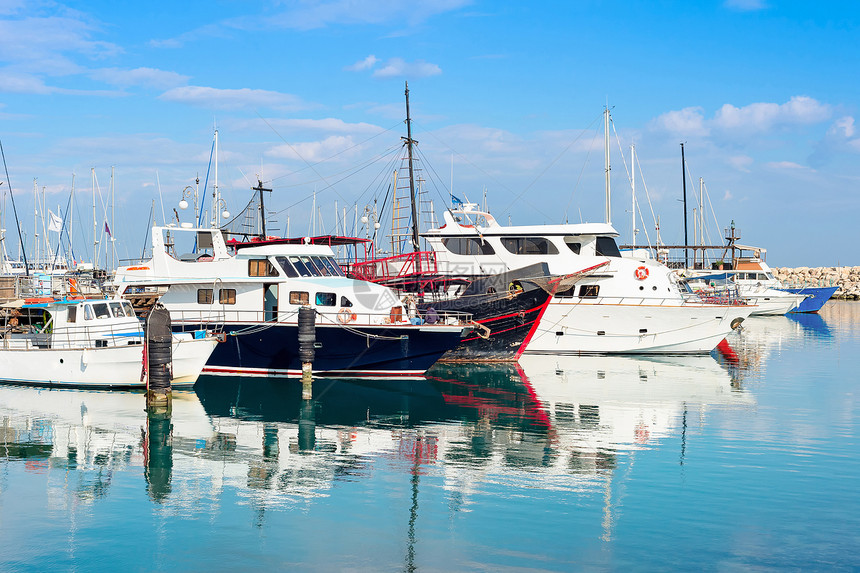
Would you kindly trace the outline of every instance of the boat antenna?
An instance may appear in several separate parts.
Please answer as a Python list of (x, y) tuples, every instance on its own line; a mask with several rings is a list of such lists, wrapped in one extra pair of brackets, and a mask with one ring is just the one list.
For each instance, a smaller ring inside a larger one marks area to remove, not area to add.
[(412, 217), (413, 226), (412, 229), (412, 240), (414, 252), (419, 252), (420, 248), (418, 225), (418, 219), (413, 170), (413, 144), (417, 142), (412, 139), (411, 130), (411, 120), (409, 102), (409, 96), (408, 81), (405, 85), (407, 136), (405, 140), (408, 150), (408, 162), (409, 172), (410, 194)]
[(688, 234), (687, 213), (686, 190), (686, 174), (684, 152), (684, 143), (680, 144), (681, 148), (682, 178), (683, 200), (684, 231), (685, 258), (684, 265), (686, 269), (688, 266)]
[(9, 189), (10, 197), (12, 201), (14, 215), (15, 215), (17, 229), (19, 238), (19, 242), (24, 261), (25, 276), (29, 276), (29, 269), (21, 231), (20, 224), (18, 217), (11, 184), (9, 177), (7, 164), (5, 158), (5, 153), (2, 146), (2, 141), (0, 141), (0, 155), (2, 155), (6, 177), (6, 182)]

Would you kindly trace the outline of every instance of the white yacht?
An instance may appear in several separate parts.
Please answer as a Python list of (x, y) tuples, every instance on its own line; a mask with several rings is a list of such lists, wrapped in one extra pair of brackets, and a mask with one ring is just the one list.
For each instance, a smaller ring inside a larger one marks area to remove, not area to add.
[[(303, 306), (315, 310), (313, 371), (316, 376), (416, 377), (422, 375), (441, 355), (459, 344), (470, 317), (461, 313), (438, 313), (422, 319), (420, 310), (406, 306), (391, 289), (373, 283), (346, 278), (328, 246), (279, 241), (231, 243), (229, 251), (220, 228), (154, 227), (152, 235), (153, 258), (145, 262), (118, 268), (113, 281), (119, 295), (129, 299), (156, 298), (171, 312), (174, 330), (199, 329), (203, 324), (225, 331), (227, 342), (218, 346), (204, 369), (205, 374), (284, 377), (302, 375), (302, 362), (299, 351), (299, 311)], [(196, 242), (197, 255), (175, 257), (169, 251), (184, 235)]]
[(567, 276), (544, 312), (525, 350), (527, 354), (648, 353), (708, 353), (754, 310), (755, 306), (727, 303), (720, 304), (708, 302), (683, 288), (677, 276), (666, 266), (648, 257), (622, 257), (614, 239), (619, 235), (610, 224), (602, 223), (519, 226), (501, 226), (489, 212), (478, 210), (473, 203), (444, 213), (444, 225), (423, 234), (435, 252), (438, 272), (477, 276), (502, 272), (541, 262), (548, 264), (550, 274)]

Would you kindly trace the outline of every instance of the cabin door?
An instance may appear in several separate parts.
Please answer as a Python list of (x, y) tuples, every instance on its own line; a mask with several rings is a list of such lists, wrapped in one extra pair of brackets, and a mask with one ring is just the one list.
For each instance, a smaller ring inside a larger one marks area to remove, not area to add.
[(278, 311), (278, 284), (264, 284), (264, 321), (272, 321), (277, 319)]

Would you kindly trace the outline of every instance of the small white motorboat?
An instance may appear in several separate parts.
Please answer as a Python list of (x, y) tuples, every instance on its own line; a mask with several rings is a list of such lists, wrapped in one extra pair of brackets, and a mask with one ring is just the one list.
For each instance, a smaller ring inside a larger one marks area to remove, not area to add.
[[(146, 338), (142, 324), (127, 301), (107, 299), (46, 297), (13, 301), (0, 306), (0, 382), (54, 386), (65, 386), (89, 388), (146, 388), (147, 381), (143, 369)], [(194, 384), (218, 342), (217, 338), (202, 330), (172, 335), (172, 386), (189, 386)]]

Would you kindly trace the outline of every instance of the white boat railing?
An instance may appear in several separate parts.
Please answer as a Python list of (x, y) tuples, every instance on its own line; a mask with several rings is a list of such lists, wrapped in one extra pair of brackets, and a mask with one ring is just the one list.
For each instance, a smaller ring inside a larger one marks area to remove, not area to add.
[[(416, 309), (408, 311), (397, 306), (388, 313), (376, 312), (361, 312), (346, 307), (329, 311), (317, 310), (316, 326), (376, 326), (385, 325), (395, 327), (407, 326), (411, 324), (440, 325), (469, 325), (472, 319), (472, 314), (453, 311), (435, 311), (428, 314), (428, 310)], [(209, 310), (170, 310), (172, 323), (178, 326), (179, 330), (197, 329), (202, 325), (260, 324), (298, 324), (298, 308), (287, 311), (226, 310), (221, 308)]]
[(132, 324), (120, 324), (65, 326), (54, 329), (49, 325), (39, 330), (32, 326), (18, 327), (6, 326), (0, 334), (0, 341), (4, 349), (73, 349), (98, 348), (137, 345), (143, 345), (144, 335), (143, 329)]

